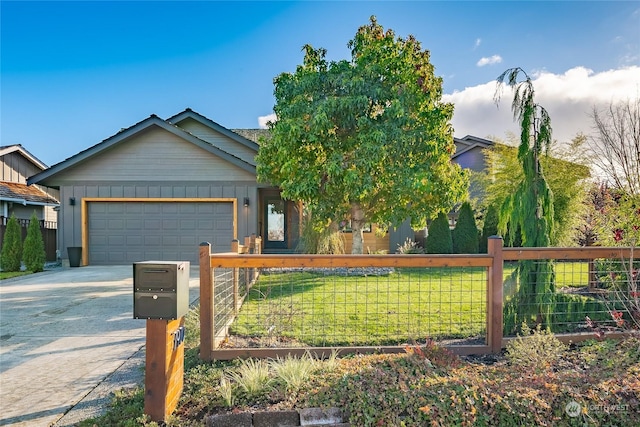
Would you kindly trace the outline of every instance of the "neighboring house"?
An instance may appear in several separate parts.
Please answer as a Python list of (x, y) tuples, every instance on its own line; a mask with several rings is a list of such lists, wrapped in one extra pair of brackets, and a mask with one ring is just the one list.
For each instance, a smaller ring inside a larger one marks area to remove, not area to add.
[(43, 237), (47, 254), (46, 259), (50, 261), (56, 261), (56, 231), (58, 219), (57, 215), (58, 201), (58, 191), (37, 185), (33, 186), (27, 186), (27, 178), (46, 169), (48, 167), (20, 145), (0, 146), (0, 242), (2, 242), (7, 221), (13, 214), (19, 220), (24, 229), (22, 234), (26, 234), (26, 228), (33, 213), (35, 212), (43, 230)]
[(453, 161), (458, 164), (464, 169), (469, 169), (476, 172), (483, 172), (486, 168), (484, 154), (484, 150), (492, 147), (495, 143), (492, 141), (473, 136), (468, 135), (460, 139), (458, 138), (454, 138), (454, 143), (456, 147), (456, 151), (452, 157)]
[[(47, 186), (60, 191), (60, 208), (59, 241), (66, 259), (68, 247), (82, 247), (82, 265), (124, 264), (148, 260), (185, 260), (198, 263), (198, 244), (206, 241), (212, 243), (212, 252), (229, 252), (231, 240), (255, 234), (262, 236), (264, 253), (293, 252), (298, 244), (302, 220), (300, 203), (282, 200), (279, 188), (257, 183), (255, 157), (259, 147), (257, 142), (260, 135), (269, 136), (265, 130), (230, 130), (190, 109), (164, 120), (154, 115), (55, 165), (29, 178), (27, 183)], [(375, 237), (375, 233), (365, 233), (365, 246), (372, 251), (383, 249), (394, 251), (401, 239), (398, 228), (381, 239)]]

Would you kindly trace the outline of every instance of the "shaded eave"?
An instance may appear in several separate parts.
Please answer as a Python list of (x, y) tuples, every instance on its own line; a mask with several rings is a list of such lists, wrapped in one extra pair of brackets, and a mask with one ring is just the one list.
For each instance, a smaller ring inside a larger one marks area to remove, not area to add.
[(189, 108), (187, 108), (182, 112), (175, 115), (165, 120), (172, 124), (177, 124), (182, 121), (189, 118), (194, 120), (220, 133), (252, 150), (257, 152), (260, 146), (255, 142), (224, 127), (204, 116), (196, 112)]
[[(130, 127), (125, 129), (95, 145), (87, 149), (82, 151), (71, 157), (27, 179), (27, 185), (37, 184), (46, 185), (46, 181), (54, 176), (97, 156), (104, 151), (115, 146), (120, 143), (127, 140), (148, 129), (153, 127), (157, 127), (167, 131), (211, 153), (252, 174), (256, 174), (256, 166), (249, 163), (219, 148), (164, 120), (154, 114), (146, 119)], [(55, 185), (49, 187), (58, 188)]]

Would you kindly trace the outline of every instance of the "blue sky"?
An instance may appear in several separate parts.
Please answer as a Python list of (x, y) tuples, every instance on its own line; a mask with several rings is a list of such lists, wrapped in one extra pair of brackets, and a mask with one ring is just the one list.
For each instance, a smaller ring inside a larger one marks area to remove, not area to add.
[(540, 102), (550, 111), (557, 139), (567, 140), (580, 131), (589, 131), (588, 111), (591, 107), (640, 93), (640, 1), (577, 2), (509, 1), (497, 2), (471, 1), (348, 2), (294, 1), (104, 2), (14, 2), (0, 1), (1, 34), (0, 69), (0, 145), (20, 144), (50, 166), (87, 148), (153, 114), (166, 118), (189, 107), (228, 128), (256, 128), (273, 111), (273, 78), (281, 72), (293, 71), (302, 59), (301, 47), (307, 43), (327, 49), (329, 59), (348, 59), (347, 43), (371, 15), (376, 15), (379, 23), (403, 38), (412, 33), (430, 53), (437, 74), (444, 78), (445, 99), (457, 105), (454, 119), (455, 135), (499, 136), (514, 130), (508, 106), (499, 110), (491, 103), (496, 78), (504, 69), (519, 66), (535, 77)]

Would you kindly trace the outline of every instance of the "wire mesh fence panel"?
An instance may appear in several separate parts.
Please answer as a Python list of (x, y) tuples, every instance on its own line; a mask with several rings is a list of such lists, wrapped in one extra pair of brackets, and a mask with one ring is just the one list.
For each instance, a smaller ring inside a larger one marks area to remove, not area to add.
[(526, 322), (530, 327), (539, 324), (557, 334), (583, 332), (593, 332), (595, 328), (618, 329), (626, 322), (630, 324), (638, 313), (634, 314), (637, 302), (634, 306), (634, 296), (640, 296), (633, 291), (637, 289), (637, 281), (631, 273), (629, 260), (620, 259), (570, 260), (529, 260), (505, 264), (504, 273), (505, 335), (512, 335), (518, 332), (522, 322)]
[(214, 288), (213, 311), (213, 325), (214, 331), (221, 331), (233, 320), (235, 313), (234, 286), (234, 274), (232, 268), (219, 268), (214, 270), (213, 284)]
[(319, 347), (396, 345), (427, 339), (476, 339), (483, 343), (486, 332), (486, 268), (438, 267), (434, 268), (361, 268), (265, 269), (258, 280), (249, 291), (235, 322), (231, 325), (227, 347), (288, 347), (311, 346)]

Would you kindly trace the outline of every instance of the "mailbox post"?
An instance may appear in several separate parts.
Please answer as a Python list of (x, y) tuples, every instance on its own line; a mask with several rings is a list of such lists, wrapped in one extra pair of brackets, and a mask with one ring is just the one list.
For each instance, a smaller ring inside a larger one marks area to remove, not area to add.
[(189, 303), (189, 262), (175, 261), (164, 262), (146, 261), (133, 264), (134, 290), (134, 319), (146, 319), (146, 356), (145, 379), (145, 396), (144, 411), (153, 421), (162, 422), (175, 410), (183, 388), (184, 374), (184, 317), (188, 311)]

